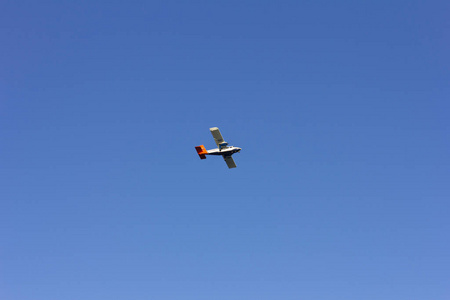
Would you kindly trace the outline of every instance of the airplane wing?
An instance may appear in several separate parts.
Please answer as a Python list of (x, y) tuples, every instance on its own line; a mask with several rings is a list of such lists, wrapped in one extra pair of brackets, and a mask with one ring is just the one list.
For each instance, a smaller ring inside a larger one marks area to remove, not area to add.
[(219, 149), (225, 148), (228, 144), (229, 143), (225, 142), (218, 128), (216, 127), (212, 127), (214, 128), (210, 128), (210, 130), (212, 134), (216, 144)]
[(229, 156), (224, 156), (224, 159), (229, 169), (230, 168), (236, 168), (236, 165), (231, 155)]

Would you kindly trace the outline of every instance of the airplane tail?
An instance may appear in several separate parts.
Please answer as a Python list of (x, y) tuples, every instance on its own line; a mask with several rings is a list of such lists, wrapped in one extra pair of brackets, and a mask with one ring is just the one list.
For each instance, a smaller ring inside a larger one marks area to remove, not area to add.
[(204, 145), (199, 145), (201, 146), (196, 146), (195, 148), (201, 160), (202, 159), (206, 159), (206, 154), (208, 154), (207, 150), (205, 149)]

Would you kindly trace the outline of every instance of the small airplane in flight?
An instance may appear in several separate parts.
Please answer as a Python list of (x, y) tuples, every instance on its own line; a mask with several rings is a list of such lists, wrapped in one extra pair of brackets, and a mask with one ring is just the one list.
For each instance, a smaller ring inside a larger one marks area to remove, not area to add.
[(221, 155), (224, 159), (229, 169), (230, 168), (236, 168), (236, 165), (232, 157), (233, 154), (241, 151), (241, 148), (232, 146), (228, 146), (228, 142), (225, 142), (218, 128), (214, 127), (210, 129), (216, 144), (218, 148), (207, 150), (205, 149), (204, 145), (196, 146), (195, 148), (201, 160), (202, 159), (206, 159), (206, 155)]

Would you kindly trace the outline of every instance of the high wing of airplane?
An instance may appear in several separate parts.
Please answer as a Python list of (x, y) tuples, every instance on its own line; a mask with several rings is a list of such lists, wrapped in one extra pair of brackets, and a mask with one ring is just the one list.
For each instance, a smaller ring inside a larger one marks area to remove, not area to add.
[(228, 144), (229, 143), (225, 142), (218, 128), (216, 127), (212, 127), (214, 128), (210, 128), (210, 130), (213, 136), (214, 140), (216, 144), (219, 149), (226, 148), (226, 147)]
[(223, 138), (218, 128), (213, 126), (210, 130), (216, 144), (218, 148), (207, 150), (205, 149), (204, 145), (197, 146), (195, 147), (200, 159), (206, 159), (206, 155), (221, 155), (229, 168), (236, 168), (236, 165), (232, 157), (232, 155), (241, 151), (241, 148), (232, 146), (229, 146), (227, 142)]

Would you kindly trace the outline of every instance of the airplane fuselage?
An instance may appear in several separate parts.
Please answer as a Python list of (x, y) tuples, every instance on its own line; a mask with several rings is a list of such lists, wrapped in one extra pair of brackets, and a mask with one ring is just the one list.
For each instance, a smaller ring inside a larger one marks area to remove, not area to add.
[(207, 150), (208, 153), (206, 154), (211, 155), (216, 155), (227, 156), (241, 151), (241, 148), (232, 146), (228, 146), (230, 147), (222, 148), (221, 150), (218, 148)]

